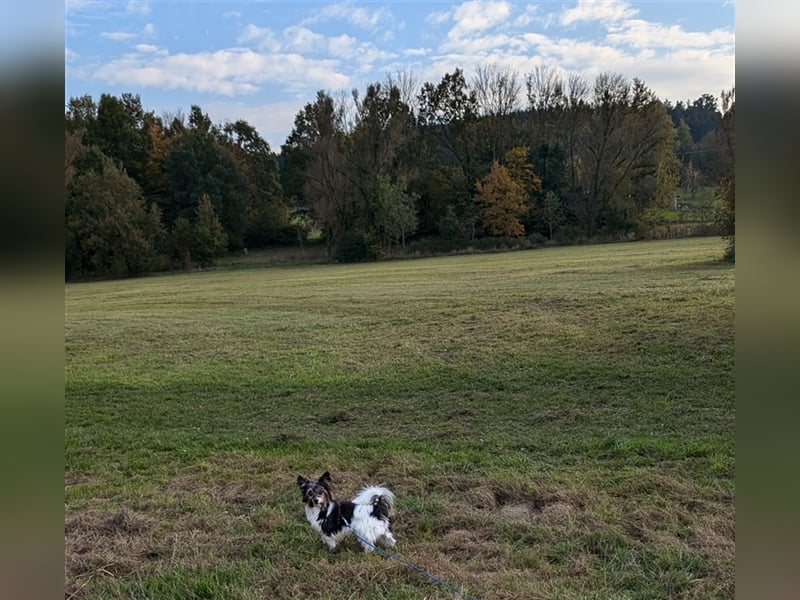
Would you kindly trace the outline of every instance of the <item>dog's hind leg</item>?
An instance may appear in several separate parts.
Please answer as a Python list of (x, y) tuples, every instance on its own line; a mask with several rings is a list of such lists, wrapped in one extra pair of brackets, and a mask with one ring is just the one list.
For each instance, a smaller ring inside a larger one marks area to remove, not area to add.
[(376, 539), (373, 537), (374, 533), (371, 534), (363, 531), (358, 531), (355, 536), (363, 548), (366, 553), (370, 552), (375, 549), (375, 545)]

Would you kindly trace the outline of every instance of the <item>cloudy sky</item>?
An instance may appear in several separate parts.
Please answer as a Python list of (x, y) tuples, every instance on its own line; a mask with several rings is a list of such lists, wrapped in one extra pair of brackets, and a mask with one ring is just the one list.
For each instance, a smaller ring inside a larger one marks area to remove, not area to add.
[(132, 92), (140, 95), (144, 108), (160, 114), (188, 113), (191, 104), (199, 105), (217, 124), (242, 118), (250, 122), (277, 152), (291, 131), (295, 115), (321, 89), (334, 93), (355, 88), (363, 92), (367, 84), (399, 71), (412, 72), (419, 82), (436, 82), (459, 66), (471, 78), (477, 66), (492, 64), (516, 70), (522, 78), (539, 64), (551, 64), (563, 70), (581, 72), (591, 80), (600, 72), (613, 71), (644, 80), (662, 99), (690, 101), (707, 92), (717, 96), (735, 83), (735, 3), (730, 0), (687, 0), (653, 1), (595, 0), (424, 2), (365, 1), (325, 2), (296, 0), (289, 2), (228, 0), (65, 0), (65, 98)]

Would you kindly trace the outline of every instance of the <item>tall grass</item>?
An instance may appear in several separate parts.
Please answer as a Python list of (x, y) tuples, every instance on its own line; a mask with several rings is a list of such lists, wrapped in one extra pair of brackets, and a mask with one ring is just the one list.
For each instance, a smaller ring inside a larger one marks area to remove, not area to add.
[(216, 270), (113, 282), (72, 284), (66, 287), (65, 341), (66, 347), (66, 587), (77, 598), (450, 598), (453, 594), (390, 558), (360, 553), (355, 542), (331, 555), (306, 524), (294, 478), (331, 470), (338, 493), (346, 497), (366, 482), (387, 484), (397, 493), (396, 552), (472, 595), (481, 598), (733, 598), (734, 530), (734, 268), (717, 260), (724, 246), (718, 239), (697, 238), (348, 265), (315, 265)]

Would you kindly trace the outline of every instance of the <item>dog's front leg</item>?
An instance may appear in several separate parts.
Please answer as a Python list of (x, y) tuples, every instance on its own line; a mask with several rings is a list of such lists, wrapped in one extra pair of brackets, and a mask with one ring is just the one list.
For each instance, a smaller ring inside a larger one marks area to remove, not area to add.
[(323, 535), (322, 539), (331, 551), (335, 550), (336, 546), (337, 543), (335, 538), (331, 536)]

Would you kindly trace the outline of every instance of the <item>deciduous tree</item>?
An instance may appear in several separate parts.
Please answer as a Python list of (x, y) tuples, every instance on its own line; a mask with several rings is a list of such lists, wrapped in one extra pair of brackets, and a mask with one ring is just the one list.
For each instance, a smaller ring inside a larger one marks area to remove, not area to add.
[(664, 106), (642, 82), (636, 79), (631, 84), (622, 75), (615, 73), (603, 73), (596, 78), (588, 129), (581, 157), (583, 167), (580, 181), (583, 191), (579, 214), (586, 237), (593, 237), (601, 227), (611, 232), (632, 226), (639, 214), (652, 203), (665, 202), (674, 192), (677, 181), (677, 163), (674, 152), (675, 131)]
[(193, 107), (190, 119), (191, 127), (178, 135), (173, 144), (165, 165), (166, 174), (169, 182), (169, 190), (162, 200), (162, 209), (168, 223), (174, 223), (177, 218), (182, 217), (194, 222), (201, 197), (206, 194), (211, 198), (216, 212), (228, 236), (229, 246), (235, 250), (243, 247), (246, 228), (246, 218), (245, 209), (249, 190), (247, 179), (229, 149), (219, 141), (218, 131), (212, 127), (209, 120), (198, 107)]
[(500, 160), (512, 145), (518, 124), (512, 117), (513, 113), (518, 110), (521, 91), (518, 73), (507, 67), (500, 67), (495, 64), (484, 64), (477, 67), (472, 86), (475, 91), (477, 111), (481, 117), (479, 129), (485, 145), (488, 146), (488, 153), (490, 160)]
[(388, 252), (394, 244), (399, 243), (405, 248), (406, 237), (414, 233), (417, 227), (416, 202), (417, 198), (414, 194), (406, 193), (404, 184), (393, 184), (386, 176), (378, 178), (375, 197), (376, 221), (376, 231), (380, 239), (384, 251)]
[(307, 104), (295, 119), (295, 126), (283, 148), (305, 166), (303, 170), (303, 195), (324, 234), (329, 256), (333, 256), (333, 251), (346, 232), (353, 230), (358, 216), (351, 179), (347, 172), (348, 165), (344, 124), (344, 106), (336, 103), (330, 94), (319, 90), (315, 102)]
[(65, 207), (65, 239), (66, 271), (68, 277), (103, 276), (122, 276), (139, 275), (162, 266), (157, 250), (159, 238), (164, 233), (160, 212), (157, 207), (146, 208), (139, 185), (107, 157), (103, 157), (101, 170), (92, 170), (76, 175), (67, 188)]
[(513, 179), (507, 168), (495, 161), (492, 165), (490, 172), (481, 180), (476, 183), (476, 191), (475, 202), (482, 206), (481, 217), (484, 225), (491, 235), (500, 236), (520, 236), (525, 234), (524, 227), (520, 220), (526, 211), (525, 193), (521, 186)]
[(247, 195), (244, 209), (246, 223), (244, 237), (245, 244), (249, 247), (257, 247), (264, 246), (271, 242), (284, 239), (289, 231), (289, 208), (284, 199), (279, 179), (277, 158), (272, 151), (267, 141), (262, 138), (253, 126), (242, 119), (231, 123), (226, 123), (222, 128), (221, 140), (232, 154), (247, 182)]
[(735, 88), (722, 92), (722, 105), (723, 111), (720, 149), (724, 167), (724, 173), (716, 192), (721, 201), (722, 207), (719, 220), (723, 236), (728, 242), (725, 255), (728, 260), (735, 261)]

